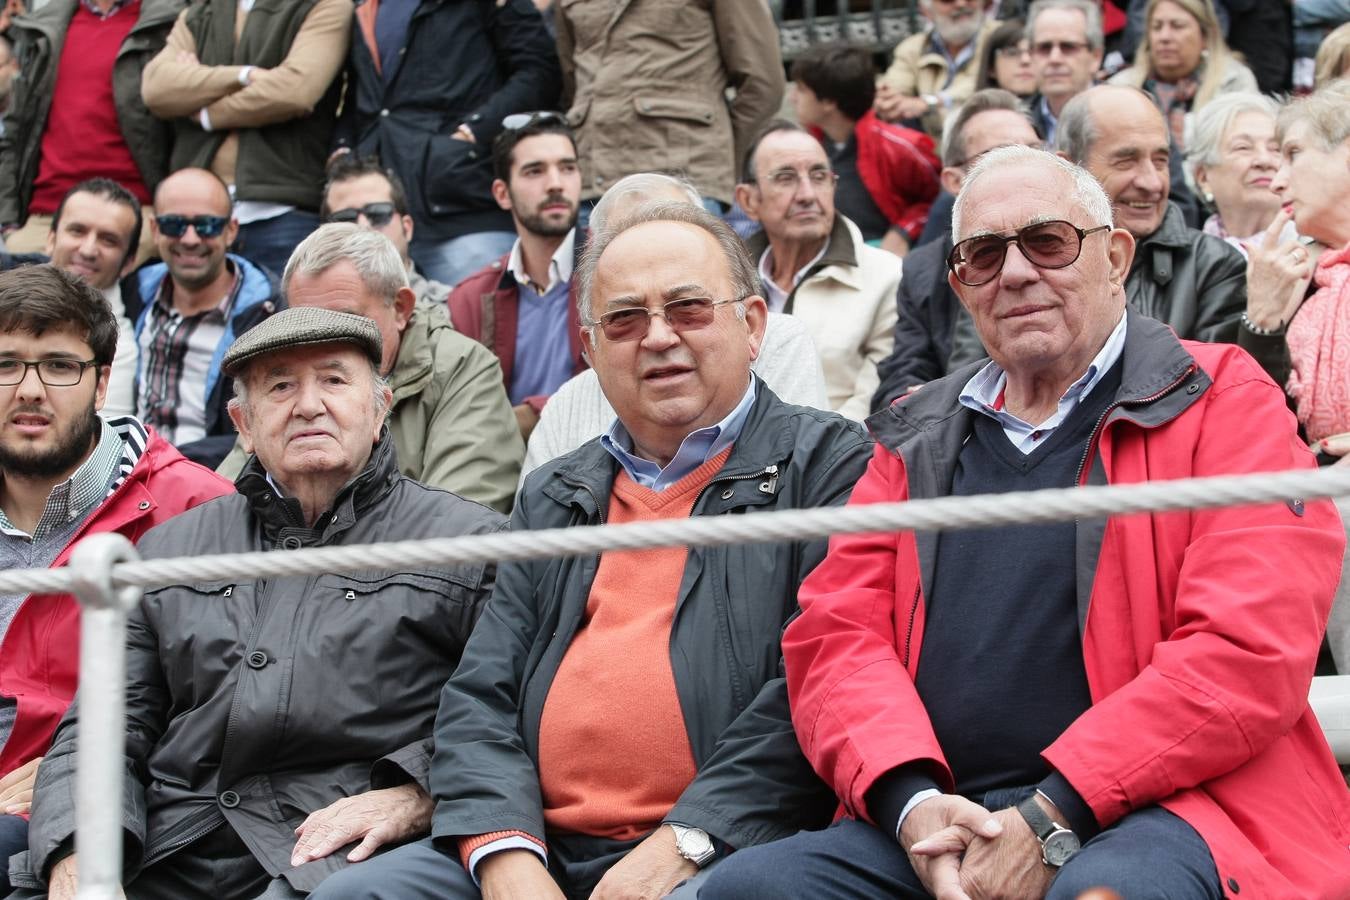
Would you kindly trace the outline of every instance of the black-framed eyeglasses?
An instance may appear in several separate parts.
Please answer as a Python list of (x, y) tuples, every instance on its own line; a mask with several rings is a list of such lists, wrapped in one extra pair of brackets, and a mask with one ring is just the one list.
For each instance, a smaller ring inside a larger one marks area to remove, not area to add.
[(327, 217), (328, 223), (358, 223), (359, 217), (364, 216), (370, 227), (378, 229), (387, 225), (397, 213), (393, 202), (373, 202), (360, 207), (350, 207), (330, 212)]
[(947, 259), (948, 268), (960, 282), (968, 286), (979, 286), (992, 281), (1003, 268), (1009, 243), (1015, 242), (1026, 259), (1039, 268), (1058, 269), (1072, 265), (1080, 256), (1083, 239), (1092, 234), (1109, 230), (1111, 225), (1102, 225), (1084, 230), (1064, 220), (1053, 220), (1030, 224), (1011, 233), (981, 235), (964, 240), (954, 246)]
[(12, 386), (22, 383), (31, 367), (36, 369), (40, 381), (47, 386), (58, 387), (73, 386), (81, 381), (84, 369), (98, 365), (97, 361), (92, 359), (86, 361), (64, 358), (52, 358), (40, 360), (24, 360), (13, 358), (0, 358), (0, 386)]
[(199, 238), (213, 238), (222, 234), (229, 221), (228, 217), (207, 215), (189, 216), (173, 214), (156, 216), (156, 222), (161, 233), (171, 238), (178, 238), (184, 235), (189, 225), (193, 227)]
[(640, 340), (649, 332), (651, 317), (660, 315), (672, 330), (679, 333), (705, 328), (713, 322), (716, 307), (739, 302), (739, 300), (725, 300), (717, 301), (707, 297), (690, 297), (670, 301), (658, 307), (652, 308), (641, 306), (625, 307), (601, 315), (598, 320), (585, 323), (589, 328), (599, 327), (610, 342), (622, 342)]
[(1032, 54), (1037, 57), (1047, 58), (1051, 56), (1057, 47), (1062, 56), (1071, 57), (1088, 49), (1090, 45), (1085, 42), (1063, 41), (1037, 41), (1031, 48)]
[(502, 129), (509, 131), (518, 131), (536, 124), (551, 124), (566, 125), (566, 119), (560, 112), (545, 110), (511, 114), (504, 117), (501, 121)]

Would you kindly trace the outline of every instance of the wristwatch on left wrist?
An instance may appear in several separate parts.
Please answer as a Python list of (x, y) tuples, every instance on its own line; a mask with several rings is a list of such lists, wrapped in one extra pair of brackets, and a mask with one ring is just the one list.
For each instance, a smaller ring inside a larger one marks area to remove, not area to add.
[(671, 828), (675, 835), (677, 852), (686, 859), (692, 862), (700, 869), (709, 863), (716, 855), (716, 850), (708, 834), (701, 829), (676, 823), (666, 823)]
[(1042, 849), (1042, 859), (1045, 865), (1057, 869), (1063, 865), (1078, 852), (1081, 846), (1079, 838), (1072, 830), (1052, 820), (1048, 814), (1037, 804), (1034, 795), (1026, 799), (1016, 807), (1039, 841)]

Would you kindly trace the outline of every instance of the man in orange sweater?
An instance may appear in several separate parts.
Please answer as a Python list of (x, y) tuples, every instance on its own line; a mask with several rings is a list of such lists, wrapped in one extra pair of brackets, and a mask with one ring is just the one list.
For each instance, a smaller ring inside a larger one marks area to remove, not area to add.
[[(701, 871), (729, 851), (827, 822), (832, 808), (792, 734), (781, 672), (779, 633), (796, 607), (797, 585), (824, 555), (825, 541), (724, 547), (655, 549), (501, 565), (496, 590), (441, 701), (430, 782), (436, 804), (431, 838), (326, 882), (312, 898), (631, 898), (693, 893)], [(618, 419), (606, 434), (531, 473), (520, 493), (512, 526), (517, 530), (667, 519), (842, 504), (865, 466), (870, 442), (858, 426), (830, 412), (786, 405), (749, 372), (765, 331), (766, 309), (754, 267), (737, 238), (721, 221), (692, 206), (651, 205), (595, 235), (578, 269), (581, 339)]]

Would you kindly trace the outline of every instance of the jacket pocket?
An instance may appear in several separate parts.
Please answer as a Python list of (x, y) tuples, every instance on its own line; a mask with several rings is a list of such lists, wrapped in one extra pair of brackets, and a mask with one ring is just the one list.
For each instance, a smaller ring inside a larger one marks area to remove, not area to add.
[(672, 119), (697, 125), (712, 126), (715, 116), (714, 110), (708, 103), (670, 96), (640, 95), (633, 98), (634, 108), (640, 118), (665, 119)]
[(430, 212), (437, 215), (450, 214), (468, 209), (497, 209), (488, 189), (491, 182), (491, 162), (489, 153), (475, 144), (455, 139), (448, 134), (434, 133), (427, 136), (421, 167), (424, 200)]

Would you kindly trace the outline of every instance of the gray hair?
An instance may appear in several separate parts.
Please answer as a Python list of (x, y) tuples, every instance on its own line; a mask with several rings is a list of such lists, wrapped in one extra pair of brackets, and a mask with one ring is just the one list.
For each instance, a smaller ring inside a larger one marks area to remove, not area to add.
[(959, 242), (962, 234), (961, 227), (965, 204), (971, 190), (984, 176), (997, 169), (1019, 163), (1035, 164), (1058, 170), (1073, 180), (1073, 190), (1070, 197), (1095, 225), (1113, 225), (1111, 202), (1098, 180), (1085, 169), (1049, 152), (1019, 145), (1009, 145), (994, 149), (983, 155), (966, 176), (955, 203), (952, 216), (953, 235)]
[(1350, 137), (1350, 79), (1342, 78), (1330, 82), (1316, 90), (1313, 94), (1294, 100), (1280, 110), (1277, 120), (1277, 133), (1282, 141), (1289, 128), (1297, 122), (1307, 122), (1312, 137), (1320, 143), (1323, 150), (1333, 150)]
[(593, 231), (603, 231), (609, 219), (626, 217), (637, 207), (647, 202), (656, 200), (678, 202), (670, 195), (682, 195), (691, 205), (702, 207), (703, 199), (696, 187), (686, 179), (661, 173), (643, 172), (626, 176), (618, 181), (605, 192), (592, 210), (589, 227)]
[(997, 110), (1006, 110), (1024, 117), (1034, 132), (1035, 128), (1034, 121), (1019, 98), (1010, 92), (1000, 88), (987, 88), (976, 92), (961, 105), (956, 113), (947, 119), (943, 135), (941, 151), (941, 162), (944, 167), (960, 167), (968, 162), (964, 130), (970, 121), (981, 113)]
[(728, 268), (737, 301), (762, 293), (756, 269), (740, 237), (725, 222), (698, 206), (668, 201), (644, 205), (628, 216), (592, 233), (575, 274), (578, 286), (578, 306), (581, 322), (588, 327), (597, 323), (590, 313), (593, 287), (597, 268), (604, 252), (617, 237), (634, 227), (652, 222), (673, 222), (696, 226), (709, 234), (717, 241)]
[(1273, 122), (1278, 118), (1280, 107), (1273, 99), (1261, 94), (1243, 92), (1233, 92), (1218, 95), (1206, 105), (1195, 113), (1193, 132), (1189, 138), (1185, 161), (1188, 178), (1194, 179), (1196, 168), (1217, 166), (1222, 162), (1222, 140), (1239, 116), (1248, 113), (1263, 113)]
[(352, 263), (366, 288), (392, 305), (399, 289), (409, 286), (408, 272), (398, 251), (386, 236), (353, 223), (329, 223), (320, 226), (296, 247), (287, 263), (282, 279), (282, 293), (288, 292), (291, 281), (298, 274), (313, 278), (344, 261)]
[(1035, 24), (1039, 15), (1046, 10), (1068, 10), (1083, 13), (1086, 22), (1085, 37), (1091, 50), (1101, 50), (1104, 46), (1104, 35), (1101, 8), (1099, 4), (1088, 0), (1034, 0), (1028, 9), (1026, 19), (1027, 23), (1026, 30), (1028, 41), (1034, 43), (1035, 39)]
[(1092, 114), (1090, 92), (1086, 91), (1075, 96), (1068, 101), (1061, 112), (1056, 129), (1056, 144), (1055, 149), (1076, 164), (1082, 165), (1086, 160), (1099, 135)]

